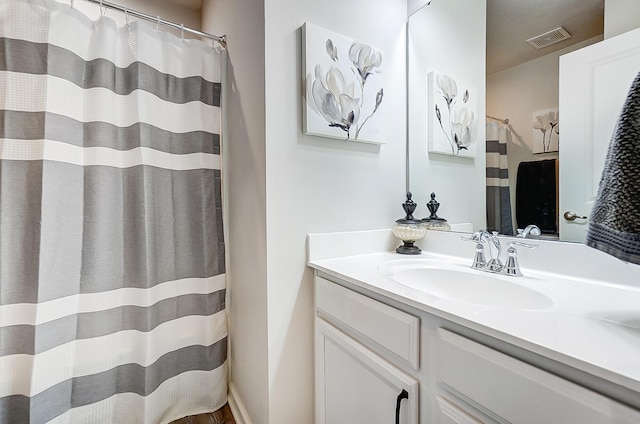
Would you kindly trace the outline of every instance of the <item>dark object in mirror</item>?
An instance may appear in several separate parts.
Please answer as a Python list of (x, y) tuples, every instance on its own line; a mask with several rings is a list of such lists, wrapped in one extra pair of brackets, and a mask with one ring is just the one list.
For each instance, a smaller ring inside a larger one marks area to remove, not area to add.
[(422, 224), (426, 229), (435, 230), (443, 230), (447, 231), (451, 229), (446, 219), (437, 216), (437, 210), (439, 209), (440, 203), (435, 199), (436, 195), (433, 191), (430, 196), (431, 200), (427, 203), (427, 207), (431, 215), (428, 217), (422, 219)]
[(556, 181), (556, 159), (548, 159), (539, 161), (521, 162), (518, 167), (516, 189), (516, 220), (518, 227), (522, 228), (530, 224), (534, 224), (538, 226), (543, 234), (557, 234)]

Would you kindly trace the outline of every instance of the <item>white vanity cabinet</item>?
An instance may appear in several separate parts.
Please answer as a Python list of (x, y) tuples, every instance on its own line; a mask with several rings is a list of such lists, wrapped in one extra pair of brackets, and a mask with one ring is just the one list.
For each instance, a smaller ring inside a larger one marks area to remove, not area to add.
[[(382, 424), (396, 423), (396, 404), (400, 406), (398, 423), (425, 424), (521, 424), (640, 424), (640, 411), (599, 393), (599, 380), (595, 378), (579, 385), (558, 375), (563, 373), (558, 364), (544, 358), (537, 358), (536, 366), (530, 365), (529, 352), (519, 348), (503, 352), (504, 343), (466, 326), (375, 293), (349, 283), (338, 284), (315, 274), (316, 307), (315, 326), (316, 424)], [(405, 392), (409, 398), (398, 397)], [(340, 282), (335, 276), (327, 277)]]
[(418, 383), (415, 377), (400, 370), (395, 363), (413, 364), (417, 367), (419, 320), (415, 317), (368, 298), (316, 276), (315, 360), (316, 364), (316, 424), (418, 424)]
[(458, 420), (442, 420), (443, 423), (457, 422), (462, 423), (482, 422), (536, 424), (542, 423), (619, 424), (640, 423), (640, 412), (578, 385), (462, 336), (440, 328), (438, 332), (438, 384), (440, 388), (439, 398), (450, 407), (462, 412), (465, 408), (462, 404), (469, 405), (469, 409), (488, 416), (481, 421), (465, 418)]
[(483, 424), (483, 421), (480, 421), (471, 415), (458, 405), (449, 401), (446, 397), (438, 396), (437, 399), (436, 423), (441, 424)]

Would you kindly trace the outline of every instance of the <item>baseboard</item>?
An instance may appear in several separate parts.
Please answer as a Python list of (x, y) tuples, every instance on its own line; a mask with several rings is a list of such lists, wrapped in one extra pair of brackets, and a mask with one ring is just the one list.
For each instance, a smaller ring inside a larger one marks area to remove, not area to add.
[(238, 392), (233, 382), (229, 382), (228, 393), (228, 403), (230, 408), (236, 424), (252, 424), (246, 409), (243, 404)]

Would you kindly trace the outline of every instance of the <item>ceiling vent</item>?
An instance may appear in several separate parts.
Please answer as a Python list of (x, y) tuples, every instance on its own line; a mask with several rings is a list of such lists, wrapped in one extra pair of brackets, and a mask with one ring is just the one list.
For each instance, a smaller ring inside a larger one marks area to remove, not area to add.
[(548, 46), (565, 40), (572, 36), (562, 27), (557, 28), (537, 36), (531, 38), (526, 41), (531, 45), (537, 49), (540, 49)]

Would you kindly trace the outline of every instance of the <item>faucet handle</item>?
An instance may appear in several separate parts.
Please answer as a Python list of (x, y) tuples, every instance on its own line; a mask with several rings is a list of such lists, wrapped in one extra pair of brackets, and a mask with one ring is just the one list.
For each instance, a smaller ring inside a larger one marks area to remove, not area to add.
[(537, 248), (539, 244), (533, 244), (516, 241), (513, 241), (508, 243), (510, 247), (508, 248), (507, 253), (507, 260), (503, 270), (504, 273), (511, 276), (522, 276), (522, 272), (521, 272), (517, 258), (517, 252), (514, 246), (518, 246), (533, 249)]
[(518, 246), (527, 248), (532, 249), (534, 249), (538, 247), (538, 244), (534, 244), (521, 242), (517, 241), (512, 241), (507, 244), (511, 247), (509, 248), (513, 248), (513, 246)]
[(468, 236), (461, 235), (460, 238), (461, 240), (466, 241), (478, 243), (484, 242), (483, 241), (479, 231), (476, 232)]
[(517, 252), (514, 247), (510, 247), (507, 251), (508, 255), (506, 264), (504, 267), (504, 273), (511, 276), (522, 276), (517, 258)]
[(473, 241), (477, 243), (484, 243), (485, 235), (486, 237), (487, 232), (483, 230), (480, 230), (476, 231), (468, 238), (465, 240), (472, 241)]
[(484, 253), (484, 247), (481, 243), (477, 243), (476, 245), (474, 259), (471, 268), (476, 269), (481, 269), (485, 267), (487, 263)]

